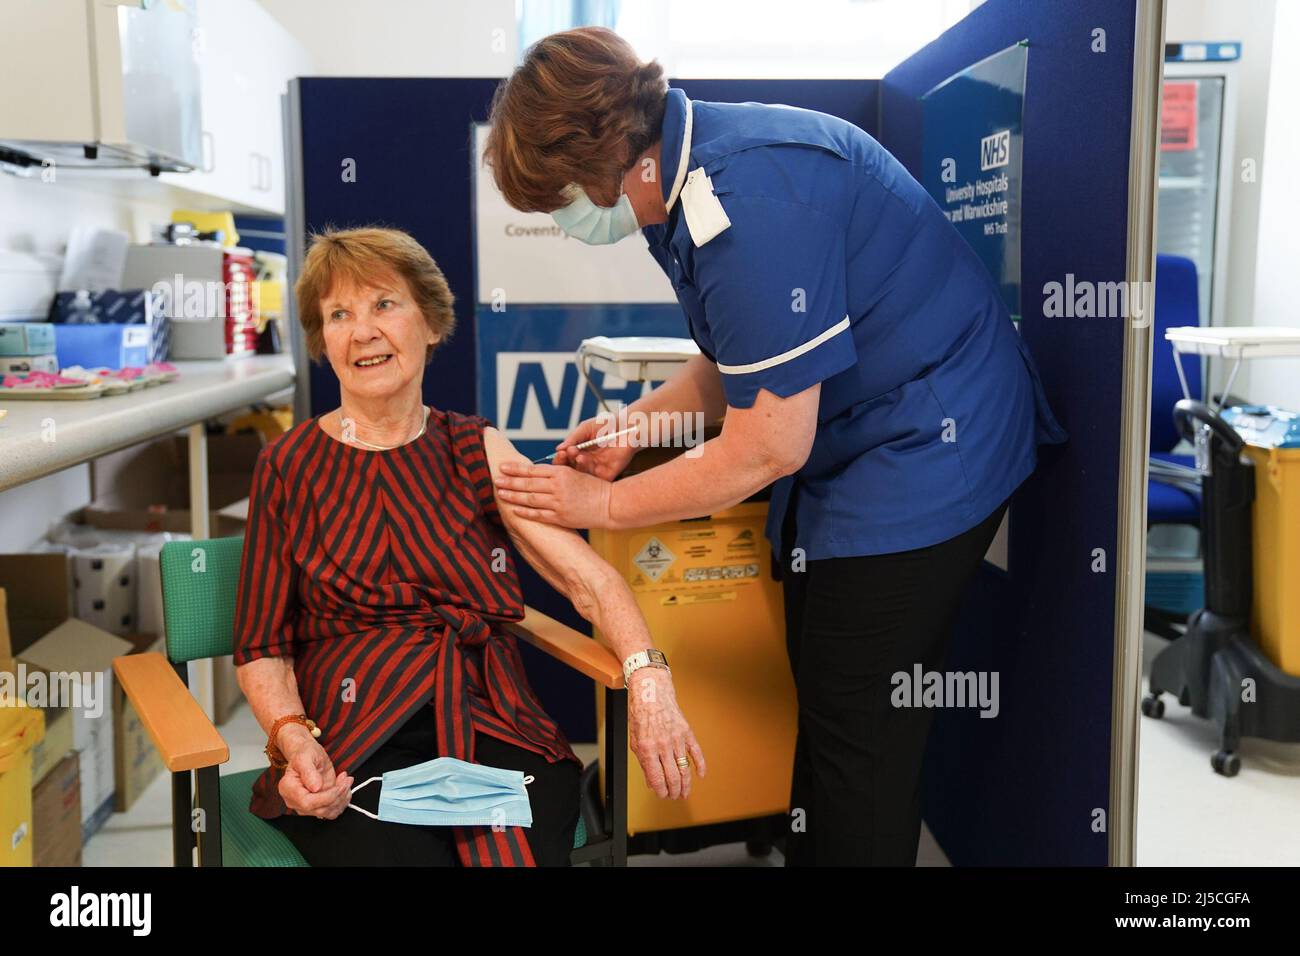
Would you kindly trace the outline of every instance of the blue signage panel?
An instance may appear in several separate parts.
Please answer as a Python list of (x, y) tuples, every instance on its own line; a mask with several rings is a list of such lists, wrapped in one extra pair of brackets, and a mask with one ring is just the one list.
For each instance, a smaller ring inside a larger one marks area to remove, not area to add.
[(998, 285), (1012, 318), (1020, 320), (1020, 269), (1022, 116), (1028, 48), (1023, 42), (1003, 50), (950, 77), (923, 95), (923, 184), (984, 263)]
[(585, 379), (575, 354), (581, 340), (595, 336), (689, 336), (681, 308), (675, 304), (552, 306), (513, 306), (499, 312), (481, 304), (477, 310), (477, 356), (478, 412), (496, 425), (523, 454), (534, 460), (549, 454), (577, 423), (600, 413), (602, 407), (591, 382), (611, 409), (627, 405), (661, 382), (629, 383), (589, 368)]

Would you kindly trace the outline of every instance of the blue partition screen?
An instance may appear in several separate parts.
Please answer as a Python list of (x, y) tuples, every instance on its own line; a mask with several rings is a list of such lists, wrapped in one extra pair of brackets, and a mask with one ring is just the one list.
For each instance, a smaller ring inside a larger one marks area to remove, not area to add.
[(1107, 860), (1118, 490), (1123, 318), (1045, 318), (1044, 287), (1051, 282), (1116, 282), (1125, 279), (1129, 148), (1135, 0), (1045, 3), (1028, 0), (990, 0), (882, 80), (880, 139), (918, 178), (924, 180), (922, 94), (958, 71), (1025, 38), (1030, 42), (1023, 114), (1022, 333), (1038, 363), (1052, 407), (1071, 438), (1066, 445), (1040, 449), (1040, 466), (1013, 501), (1008, 573), (986, 566), (968, 594), (947, 666), (948, 671), (997, 671), (1000, 676), (1001, 712), (996, 719), (981, 719), (976, 711), (939, 711), (925, 761), (924, 818), (954, 865), (1106, 864)]

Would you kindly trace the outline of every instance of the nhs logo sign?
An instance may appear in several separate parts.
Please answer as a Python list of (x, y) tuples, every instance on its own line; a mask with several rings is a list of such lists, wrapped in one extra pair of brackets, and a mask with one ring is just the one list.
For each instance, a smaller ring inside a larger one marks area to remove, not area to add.
[(981, 170), (984, 171), (1008, 165), (1010, 161), (1010, 144), (1011, 132), (1009, 129), (993, 133), (981, 140)]
[[(579, 422), (596, 415), (602, 410), (597, 398), (580, 374), (574, 351), (502, 351), (495, 355), (496, 389), (496, 415), (488, 415), (512, 442), (540, 441), (553, 442), (565, 438)], [(628, 405), (660, 382), (628, 382), (589, 368), (591, 381), (611, 408)]]

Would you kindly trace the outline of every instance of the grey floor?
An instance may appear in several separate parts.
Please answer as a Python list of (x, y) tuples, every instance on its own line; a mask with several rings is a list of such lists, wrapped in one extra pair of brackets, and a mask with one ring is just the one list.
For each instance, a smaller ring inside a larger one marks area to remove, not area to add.
[[(1300, 865), (1300, 745), (1274, 745), (1248, 739), (1242, 749), (1242, 769), (1237, 777), (1228, 779), (1211, 772), (1209, 756), (1218, 747), (1209, 725), (1166, 697), (1166, 713), (1162, 720), (1141, 719), (1137, 837), (1137, 863), (1144, 866)], [(170, 831), (170, 788), (166, 776), (159, 776), (127, 813), (115, 814), (83, 849), (84, 866), (169, 866), (171, 862)], [(743, 844), (731, 844), (687, 854), (631, 857), (633, 866), (780, 866), (783, 862), (778, 850), (762, 860), (749, 857)], [(221, 729), (231, 749), (231, 760), (222, 770), (229, 773), (264, 766), (263, 735), (245, 705)], [(927, 829), (923, 830), (917, 863), (923, 866), (949, 866), (948, 860)], [(1144, 646), (1144, 676), (1163, 641), (1148, 634)], [(585, 763), (595, 756), (595, 744), (574, 747)]]
[[(1229, 779), (1213, 772), (1209, 760), (1219, 743), (1210, 723), (1195, 716), (1169, 695), (1164, 695), (1166, 711), (1161, 719), (1140, 718), (1139, 743), (1137, 842), (1136, 861), (1139, 866), (1300, 866), (1300, 745), (1284, 745), (1247, 738), (1241, 746), (1242, 768), (1237, 776)], [(1147, 633), (1143, 651), (1144, 691), (1151, 661), (1167, 642)]]

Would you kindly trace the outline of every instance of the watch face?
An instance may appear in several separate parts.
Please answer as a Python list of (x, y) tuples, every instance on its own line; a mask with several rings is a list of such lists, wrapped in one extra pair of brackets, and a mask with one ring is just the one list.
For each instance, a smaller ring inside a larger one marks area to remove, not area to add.
[(649, 661), (654, 663), (667, 664), (666, 657), (661, 651), (653, 649), (648, 649), (647, 653)]

